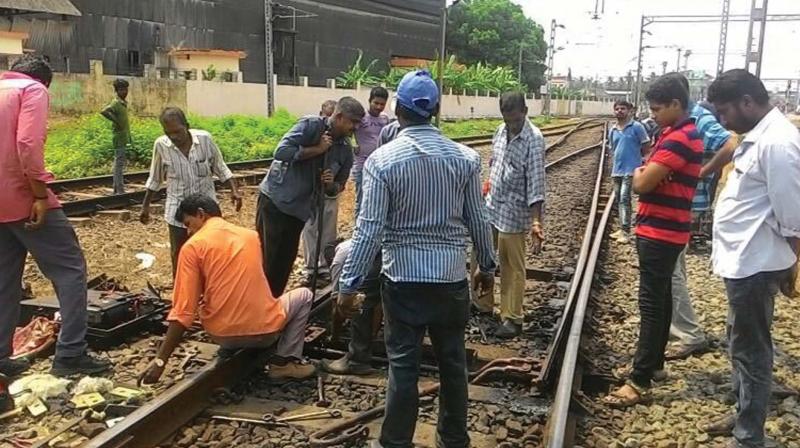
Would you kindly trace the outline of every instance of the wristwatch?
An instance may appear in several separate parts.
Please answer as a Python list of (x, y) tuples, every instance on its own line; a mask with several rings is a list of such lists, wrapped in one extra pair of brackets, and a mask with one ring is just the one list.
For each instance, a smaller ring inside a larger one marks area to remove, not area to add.
[(162, 368), (165, 366), (165, 361), (162, 359), (157, 357), (157, 358), (154, 359), (154, 363), (157, 367)]

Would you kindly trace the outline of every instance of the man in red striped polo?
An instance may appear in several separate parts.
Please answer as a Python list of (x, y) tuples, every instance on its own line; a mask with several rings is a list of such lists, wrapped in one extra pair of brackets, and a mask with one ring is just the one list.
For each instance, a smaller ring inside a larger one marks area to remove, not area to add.
[(636, 229), (640, 276), (639, 303), (641, 322), (638, 344), (630, 377), (626, 384), (609, 395), (605, 400), (609, 405), (624, 407), (638, 403), (647, 392), (655, 375), (664, 369), (664, 352), (669, 336), (672, 308), (671, 277), (678, 257), (690, 239), (691, 206), (702, 163), (703, 140), (689, 116), (689, 94), (677, 77), (665, 76), (656, 80), (646, 92), (652, 115), (663, 131), (648, 162), (633, 173), (633, 190), (640, 195)]

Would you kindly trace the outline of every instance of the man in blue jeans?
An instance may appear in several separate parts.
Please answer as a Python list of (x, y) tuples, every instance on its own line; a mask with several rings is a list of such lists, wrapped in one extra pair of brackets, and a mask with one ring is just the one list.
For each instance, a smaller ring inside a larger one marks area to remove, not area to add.
[(769, 405), (773, 365), (773, 342), (771, 336), (775, 296), (779, 290), (788, 297), (796, 297), (797, 255), (800, 250), (800, 210), (797, 200), (800, 195), (800, 132), (780, 111), (770, 105), (769, 94), (760, 80), (745, 70), (737, 69), (723, 73), (709, 86), (708, 97), (728, 129), (745, 136), (733, 155), (734, 166), (718, 199), (714, 219), (712, 264), (715, 273), (724, 279), (729, 303), (727, 327), (734, 393), (737, 398), (735, 415), (727, 415), (700, 428), (712, 434), (733, 434), (730, 447), (765, 447), (764, 427)]
[(631, 189), (633, 172), (642, 164), (642, 159), (649, 149), (650, 141), (646, 130), (642, 124), (632, 118), (631, 112), (633, 108), (632, 104), (623, 100), (614, 102), (614, 112), (617, 122), (609, 131), (609, 140), (610, 146), (613, 150), (613, 164), (612, 173), (618, 205), (620, 224), (620, 230), (610, 236), (619, 241), (626, 242), (630, 236), (632, 207)]
[(495, 265), (490, 228), (481, 196), (480, 159), (475, 151), (446, 138), (430, 123), (439, 106), (438, 88), (427, 71), (413, 71), (404, 76), (398, 87), (396, 112), (401, 130), (396, 139), (380, 148), (367, 159), (364, 168), (363, 201), (353, 237), (353, 247), (341, 275), (338, 308), (345, 315), (354, 313), (355, 293), (367, 274), (376, 254), (382, 247), (382, 299), (386, 322), (385, 341), (390, 365), (385, 417), (378, 445), (388, 448), (411, 448), (418, 414), (418, 376), (423, 337), (428, 331), (438, 362), (441, 382), (437, 446), (445, 448), (465, 448), (469, 446), (467, 427), (468, 382), (464, 336), (470, 309), (469, 285), (466, 279), (466, 250), (471, 238), (476, 248), (480, 270), (474, 279), (484, 291), (493, 289)]

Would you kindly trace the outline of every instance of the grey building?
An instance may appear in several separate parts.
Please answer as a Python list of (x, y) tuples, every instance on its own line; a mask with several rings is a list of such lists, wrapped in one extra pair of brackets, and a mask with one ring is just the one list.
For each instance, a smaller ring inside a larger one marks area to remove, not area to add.
[[(65, 21), (70, 25), (56, 33), (46, 26), (30, 26), (25, 48), (48, 56), (56, 71), (89, 72), (89, 60), (102, 60), (105, 74), (142, 75), (146, 66), (151, 66), (165, 76), (195, 76), (175, 65), (175, 54), (183, 58), (205, 53), (239, 55), (239, 74), (244, 82), (265, 82), (264, 0), (70, 0), (81, 14)], [(434, 59), (438, 47), (441, 0), (273, 0), (273, 44), (275, 71), (282, 83), (296, 81), (299, 76), (308, 76), (311, 85), (324, 85), (326, 80), (337, 76), (351, 65), (361, 49), (366, 60), (378, 59), (382, 68), (395, 56)], [(29, 3), (33, 0), (15, 0), (20, 3)], [(0, 4), (14, 0), (0, 0)]]

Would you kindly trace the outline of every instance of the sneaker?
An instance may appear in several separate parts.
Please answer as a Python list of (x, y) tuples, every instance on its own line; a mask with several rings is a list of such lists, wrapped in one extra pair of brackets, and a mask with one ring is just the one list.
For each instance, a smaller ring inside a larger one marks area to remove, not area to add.
[(321, 364), (322, 370), (329, 373), (343, 375), (369, 375), (374, 373), (377, 371), (368, 364), (351, 361), (349, 355), (347, 355), (335, 360), (323, 360)]
[(713, 437), (724, 436), (731, 436), (735, 425), (735, 416), (732, 412), (716, 419), (704, 422), (699, 422), (696, 427), (701, 431), (706, 433)]
[(13, 360), (8, 358), (6, 359), (0, 360), (0, 373), (8, 377), (15, 377), (25, 372), (30, 367), (30, 363), (26, 359), (21, 359)]
[(297, 361), (290, 361), (283, 365), (274, 364), (270, 363), (268, 376), (270, 380), (275, 381), (302, 380), (315, 376), (316, 370), (315, 365), (304, 363)]
[(111, 365), (108, 360), (102, 359), (87, 353), (73, 357), (60, 357), (56, 355), (50, 373), (55, 376), (70, 376), (80, 374), (90, 375), (100, 373), (110, 369)]
[(517, 324), (510, 320), (505, 319), (498, 329), (494, 333), (496, 337), (504, 339), (509, 339), (513, 338), (517, 336), (521, 333), (521, 325)]
[(694, 355), (698, 355), (707, 352), (709, 348), (707, 341), (703, 341), (702, 343), (693, 345), (680, 344), (680, 343), (669, 346), (665, 352), (665, 360), (673, 360), (684, 359)]

